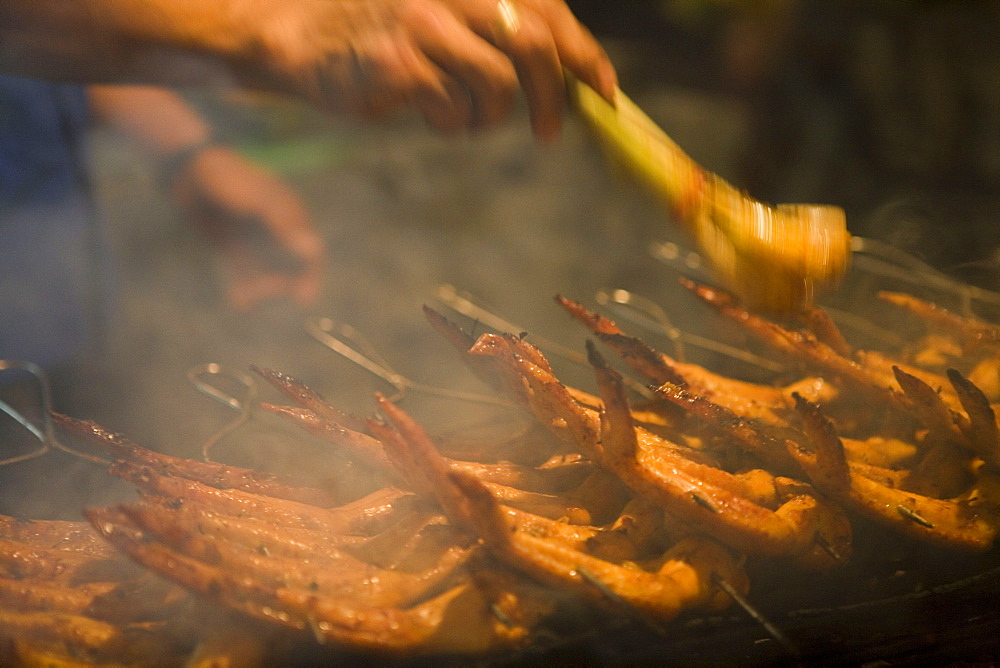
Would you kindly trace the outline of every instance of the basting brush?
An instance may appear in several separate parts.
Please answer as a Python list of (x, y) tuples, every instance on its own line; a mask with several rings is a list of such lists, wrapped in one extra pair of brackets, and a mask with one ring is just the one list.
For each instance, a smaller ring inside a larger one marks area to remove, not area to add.
[(785, 313), (809, 307), (818, 293), (837, 285), (849, 266), (850, 240), (843, 209), (831, 205), (787, 204), (772, 206), (754, 199), (696, 163), (630, 99), (619, 90), (613, 105), (570, 74), (566, 79), (573, 104), (597, 138), (608, 158), (619, 164), (671, 210), (672, 218), (688, 232), (700, 252), (708, 259), (719, 281), (742, 298), (748, 307)]

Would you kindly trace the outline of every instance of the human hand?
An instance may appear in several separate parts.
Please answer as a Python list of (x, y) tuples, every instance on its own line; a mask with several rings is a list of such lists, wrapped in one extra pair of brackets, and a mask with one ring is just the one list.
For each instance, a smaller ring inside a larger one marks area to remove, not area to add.
[(234, 309), (247, 310), (272, 299), (287, 297), (303, 307), (314, 304), (320, 293), (324, 247), (324, 243), (312, 225), (308, 214), (296, 194), (280, 180), (251, 163), (237, 152), (219, 145), (211, 145), (201, 150), (185, 164), (172, 181), (175, 192), (194, 220), (218, 248), (226, 276), (226, 301)]
[(254, 18), (261, 30), (258, 66), (269, 72), (267, 85), (301, 95), (323, 107), (365, 119), (376, 119), (405, 106), (414, 106), (434, 129), (447, 133), (495, 125), (511, 115), (518, 87), (525, 91), (533, 130), (539, 138), (550, 140), (559, 135), (566, 98), (563, 67), (610, 100), (614, 97), (617, 79), (613, 66), (596, 40), (575, 18), (563, 0), (299, 0), (288, 3), (261, 3)]

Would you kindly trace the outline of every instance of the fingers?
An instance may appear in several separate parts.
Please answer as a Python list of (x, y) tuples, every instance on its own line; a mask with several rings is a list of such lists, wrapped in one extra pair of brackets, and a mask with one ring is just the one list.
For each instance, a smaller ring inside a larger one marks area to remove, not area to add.
[(517, 74), (509, 58), (469, 28), (458, 16), (443, 5), (435, 3), (418, 3), (411, 7), (406, 19), (418, 48), (439, 68), (455, 95), (466, 99), (468, 116), (466, 127), (473, 128), (492, 126), (508, 118), (514, 106), (518, 84)]
[(373, 120), (401, 107), (414, 105), (433, 128), (447, 133), (497, 124), (511, 115), (519, 86), (524, 90), (534, 131), (543, 140), (557, 136), (566, 105), (564, 68), (611, 100), (617, 84), (613, 67), (597, 41), (576, 19), (562, 0), (370, 0), (370, 4), (310, 3), (309, 7), (330, 13), (320, 30), (309, 57), (291, 59), (295, 63), (309, 62), (312, 71), (303, 73), (302, 82), (311, 96), (329, 108)]
[(473, 126), (475, 115), (472, 101), (466, 90), (453, 79), (442, 72), (440, 76), (441, 80), (441, 91), (418, 89), (413, 98), (415, 106), (427, 122), (429, 126), (445, 135), (454, 135), (467, 128)]
[(266, 232), (264, 243), (273, 243), (276, 247), (273, 253), (261, 247), (261, 241), (252, 238), (244, 240), (234, 239), (227, 258), (230, 268), (229, 302), (237, 308), (251, 308), (265, 301), (280, 297), (289, 297), (298, 305), (306, 307), (314, 305), (320, 295), (325, 254), (325, 244), (298, 197), (279, 182), (268, 177), (258, 182), (258, 186), (267, 196), (251, 213)]
[(227, 276), (227, 302), (235, 309), (244, 310), (278, 297), (289, 297), (297, 304), (307, 307), (315, 303), (320, 294), (326, 245), (313, 225), (308, 212), (299, 198), (284, 182), (249, 162), (241, 155), (226, 147), (214, 146), (201, 152), (193, 162), (184, 185), (184, 199), (192, 209), (190, 213), (219, 248)]
[(577, 21), (565, 3), (560, 0), (517, 0), (517, 5), (522, 11), (529, 10), (540, 16), (551, 31), (562, 66), (574, 74), (578, 78), (589, 85), (609, 101), (614, 101), (618, 83), (616, 71), (603, 48), (586, 27)]
[(291, 280), (287, 275), (273, 274), (255, 274), (247, 272), (242, 268), (247, 260), (239, 254), (231, 253), (226, 256), (227, 281), (225, 286), (226, 304), (235, 311), (249, 311), (264, 303), (285, 297), (291, 290)]
[[(299, 200), (287, 190), (284, 194), (285, 205), (275, 209), (263, 219), (278, 244), (300, 263), (291, 270), (263, 266), (260, 276), (262, 284), (270, 283), (279, 290), (277, 296), (283, 292), (292, 298), (298, 305), (306, 307), (314, 305), (320, 295), (325, 254), (325, 244)], [(283, 197), (273, 197), (272, 202), (281, 201)]]
[(225, 274), (226, 299), (229, 306), (237, 310), (249, 310), (266, 302), (281, 299), (289, 299), (301, 307), (310, 307), (315, 305), (320, 296), (322, 284), (323, 268), (321, 259), (296, 263), (294, 267), (287, 266), (287, 262), (272, 263), (270, 256), (274, 254), (262, 251), (259, 242), (237, 238), (228, 240), (223, 245), (220, 253)]
[(528, 102), (531, 123), (536, 136), (544, 140), (553, 140), (558, 137), (565, 105), (566, 94), (561, 59), (552, 30), (543, 17), (534, 11), (518, 9), (512, 2), (502, 0), (497, 6), (498, 19), (494, 28), (496, 44), (511, 58), (517, 70), (520, 82)]
[(361, 92), (357, 110), (363, 117), (378, 118), (406, 104), (413, 104), (433, 128), (449, 134), (470, 126), (473, 120), (472, 101), (462, 85), (436, 64), (414, 39), (399, 31), (385, 35), (382, 39), (366, 41), (355, 48), (354, 89)]
[(272, 264), (267, 257), (267, 253), (261, 253), (260, 244), (232, 238), (223, 245), (220, 255), (225, 275), (226, 302), (231, 308), (241, 311), (250, 310), (266, 302), (285, 299), (289, 299), (299, 306), (307, 308), (315, 305), (321, 294), (323, 271), (322, 263), (318, 260), (296, 265), (293, 269)]
[[(458, 21), (470, 31), (488, 42), (508, 60), (514, 68), (527, 100), (533, 129), (541, 139), (551, 139), (558, 135), (566, 103), (564, 67), (612, 101), (617, 87), (617, 75), (604, 50), (586, 28), (579, 23), (562, 0), (441, 0), (447, 4)], [(447, 65), (443, 66), (460, 79), (464, 73), (460, 70), (455, 71)], [(462, 55), (460, 42), (455, 53)], [(443, 39), (448, 36), (434, 36)]]

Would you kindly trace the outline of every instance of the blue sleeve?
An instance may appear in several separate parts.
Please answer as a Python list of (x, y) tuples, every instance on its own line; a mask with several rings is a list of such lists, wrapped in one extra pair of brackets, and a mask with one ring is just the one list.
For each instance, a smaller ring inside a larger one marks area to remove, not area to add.
[(30, 360), (44, 366), (61, 362), (80, 352), (96, 335), (105, 277), (96, 274), (104, 268), (97, 256), (102, 245), (94, 218), (85, 165), (84, 144), (88, 120), (86, 90), (82, 87), (0, 75), (0, 315), (0, 357)]

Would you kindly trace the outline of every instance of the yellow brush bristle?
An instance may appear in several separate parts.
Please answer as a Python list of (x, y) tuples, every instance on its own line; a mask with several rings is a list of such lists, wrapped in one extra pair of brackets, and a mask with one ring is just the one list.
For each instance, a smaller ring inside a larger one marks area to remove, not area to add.
[(774, 207), (755, 200), (697, 164), (620, 90), (614, 106), (576, 78), (567, 77), (573, 103), (611, 160), (619, 164), (670, 209), (671, 217), (689, 233), (701, 253), (708, 259), (721, 282), (739, 295), (751, 307), (774, 311), (793, 311), (811, 304), (816, 294), (837, 284), (849, 266), (850, 240), (843, 209), (825, 205), (781, 205)]

